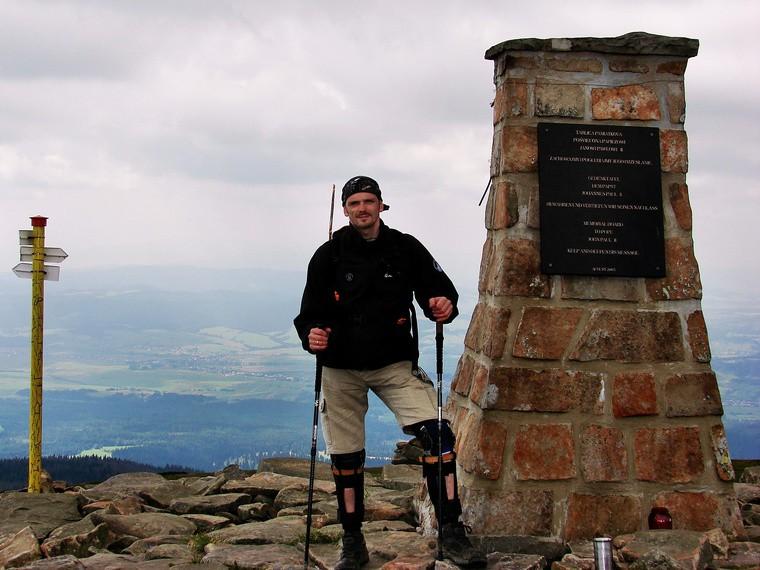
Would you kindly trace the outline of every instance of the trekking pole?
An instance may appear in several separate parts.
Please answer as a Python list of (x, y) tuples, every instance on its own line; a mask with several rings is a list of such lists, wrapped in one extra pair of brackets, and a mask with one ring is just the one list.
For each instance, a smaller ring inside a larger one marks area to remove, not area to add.
[(437, 384), (438, 414), (438, 461), (437, 465), (438, 469), (438, 498), (437, 496), (439, 517), (438, 526), (438, 542), (437, 540), (438, 552), (437, 559), (442, 562), (443, 558), (442, 525), (443, 513), (443, 489), (446, 484), (443, 477), (442, 436), (443, 419), (442, 416), (442, 387), (443, 365), (443, 323), (436, 321), (436, 362)]
[[(305, 544), (304, 559), (304, 570), (308, 570), (309, 558), (310, 538), (312, 522), (313, 508), (313, 500), (317, 447), (319, 411), (322, 377), (322, 363), (319, 353), (316, 357), (315, 388), (315, 395), (312, 426), (312, 432), (310, 458), (310, 467), (309, 484), (307, 506), (307, 518)], [(330, 211), (328, 237), (329, 241), (332, 237), (335, 193), (335, 186), (333, 183)]]

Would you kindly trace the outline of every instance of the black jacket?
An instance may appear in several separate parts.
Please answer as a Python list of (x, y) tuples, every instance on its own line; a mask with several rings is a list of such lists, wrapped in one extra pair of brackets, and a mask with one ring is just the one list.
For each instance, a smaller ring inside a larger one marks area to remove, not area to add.
[(447, 323), (457, 316), (458, 295), (451, 281), (423, 245), (412, 236), (389, 228), (382, 223), (377, 240), (367, 241), (350, 225), (335, 232), (332, 239), (318, 248), (310, 262), (299, 315), (293, 320), (304, 348), (308, 351), (308, 333), (313, 327), (332, 328), (327, 350), (322, 353), (322, 363), (328, 367), (371, 370), (404, 360), (416, 360), (417, 348), (411, 334), (410, 308), (413, 293), (427, 318), (433, 319), (428, 303), (429, 298), (443, 296), (452, 301), (454, 310)]

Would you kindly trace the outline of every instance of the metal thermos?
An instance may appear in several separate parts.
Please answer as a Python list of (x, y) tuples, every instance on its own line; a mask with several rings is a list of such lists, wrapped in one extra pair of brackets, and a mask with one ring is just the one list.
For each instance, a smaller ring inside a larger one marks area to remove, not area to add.
[(613, 570), (612, 557), (612, 538), (601, 537), (603, 538), (594, 538), (593, 542), (594, 546), (594, 557), (596, 570)]

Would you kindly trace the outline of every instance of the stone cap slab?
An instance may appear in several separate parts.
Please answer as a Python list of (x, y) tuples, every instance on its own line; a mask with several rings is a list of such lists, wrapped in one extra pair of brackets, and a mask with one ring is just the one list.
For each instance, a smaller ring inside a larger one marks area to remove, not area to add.
[(577, 52), (594, 52), (616, 54), (639, 55), (654, 55), (692, 57), (697, 55), (700, 40), (690, 38), (665, 36), (641, 32), (631, 32), (620, 36), (603, 38), (597, 37), (563, 38), (549, 38), (545, 39), (533, 38), (513, 39), (494, 45), (485, 52), (485, 58), (489, 60), (496, 60), (503, 52), (516, 51)]

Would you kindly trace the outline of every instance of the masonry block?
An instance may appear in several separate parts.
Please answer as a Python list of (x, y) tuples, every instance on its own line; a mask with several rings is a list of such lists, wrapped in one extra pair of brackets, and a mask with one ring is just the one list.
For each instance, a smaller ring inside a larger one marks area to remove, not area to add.
[(485, 302), (480, 302), (475, 306), (465, 338), (464, 343), (467, 348), (476, 352), (480, 351), (482, 343), (481, 339), (482, 337), (483, 323), (486, 306)]
[(552, 117), (583, 118), (585, 113), (585, 91), (583, 85), (554, 84), (546, 83), (537, 83), (535, 87), (535, 115), (542, 117)]
[(513, 454), (514, 473), (517, 480), (554, 480), (571, 479), (576, 476), (575, 456), (571, 424), (525, 424), (518, 427), (516, 435)]
[(579, 341), (576, 349), (570, 356), (571, 360), (585, 361), (602, 360), (616, 360), (626, 362), (671, 362), (684, 360), (683, 337), (679, 315), (674, 312), (599, 310), (594, 310)]
[(501, 85), (497, 91), (497, 98), (501, 92), (502, 102), (502, 113), (501, 118), (509, 118), (522, 117), (528, 115), (528, 92), (526, 82), (507, 81)]
[(615, 72), (626, 72), (643, 74), (649, 72), (649, 65), (643, 61), (633, 58), (623, 58), (619, 59), (609, 59), (609, 70)]
[(687, 60), (679, 60), (664, 62), (657, 65), (656, 70), (657, 73), (662, 73), (681, 76), (684, 75), (687, 64)]
[(490, 235), (485, 241), (482, 249), (481, 264), (480, 262), (478, 288), (480, 293), (484, 293), (490, 285), (492, 281), (495, 268), (494, 257), (495, 252), (494, 241)]
[(589, 425), (583, 429), (580, 440), (581, 446), (581, 471), (586, 482), (625, 481), (628, 477), (628, 465), (626, 448), (622, 430), (618, 428), (600, 425)]
[(546, 298), (550, 297), (550, 284), (549, 277), (541, 272), (539, 246), (537, 242), (529, 239), (504, 239), (499, 242), (494, 258), (495, 268), (490, 276), (491, 280), (487, 290), (495, 295), (525, 296)]
[(531, 185), (529, 189), (527, 217), (527, 224), (530, 229), (540, 229), (540, 200), (538, 188), (538, 183)]
[(688, 145), (686, 132), (682, 130), (660, 130), (660, 150), (661, 168), (662, 172), (686, 173), (688, 170)]
[(458, 462), (466, 472), (474, 474), (484, 479), (498, 480), (501, 474), (507, 437), (507, 427), (499, 421), (494, 421), (483, 416), (477, 418), (467, 427), (466, 434), (458, 453)]
[(632, 495), (596, 495), (577, 493), (571, 493), (568, 498), (567, 509), (567, 514), (563, 536), (566, 541), (589, 539), (599, 536), (614, 536), (635, 532), (640, 529), (640, 522), (642, 518), (642, 500), (640, 496)]
[(537, 157), (538, 153), (537, 142), (537, 131), (536, 127), (522, 126), (505, 126), (501, 131), (501, 136), (502, 160), (501, 169), (502, 173), (519, 172), (533, 172), (537, 170)]
[(546, 490), (504, 491), (493, 491), (463, 487), (462, 491), (463, 517), (472, 528), (473, 534), (480, 535), (512, 535), (551, 536), (554, 505), (553, 492)]
[(470, 391), (469, 397), (471, 401), (479, 405), (483, 398), (488, 386), (489, 372), (486, 367), (479, 363), (475, 363), (474, 368), (472, 385)]
[(538, 68), (538, 61), (536, 57), (532, 56), (515, 56), (509, 55), (504, 58), (505, 69), (524, 69), (529, 70)]
[(710, 430), (711, 442), (711, 446), (714, 454), (716, 471), (719, 478), (724, 481), (735, 481), (735, 472), (730, 458), (727, 439), (724, 428), (722, 424), (712, 425)]
[(664, 386), (664, 393), (666, 408), (666, 416), (671, 417), (680, 417), (714, 415), (723, 415), (723, 410), (716, 378), (714, 372), (705, 372), (703, 373), (693, 373), (677, 374), (666, 379)]
[(470, 356), (466, 354), (460, 357), (454, 377), (451, 384), (451, 390), (463, 396), (468, 396), (473, 379), (474, 359)]
[(643, 290), (639, 285), (638, 280), (629, 278), (582, 276), (562, 275), (561, 298), (566, 299), (597, 300), (624, 301), (643, 301)]
[(546, 66), (550, 69), (557, 71), (578, 72), (597, 73), (601, 73), (602, 69), (602, 64), (600, 60), (595, 58), (571, 57), (566, 57), (562, 58), (546, 58)]
[(668, 428), (644, 428), (636, 431), (634, 437), (634, 451), (636, 478), (643, 481), (652, 481), (660, 483), (687, 483), (695, 481), (704, 473), (704, 459), (700, 442), (700, 431), (698, 427), (670, 427)]
[(584, 313), (583, 309), (574, 308), (524, 307), (516, 335), (512, 353), (515, 357), (531, 359), (560, 359), (567, 348), (580, 320)]
[(685, 102), (684, 85), (680, 82), (668, 83), (666, 98), (667, 109), (671, 124), (683, 124), (685, 121), (686, 106)]
[(724, 498), (713, 492), (696, 492), (669, 491), (660, 493), (654, 498), (653, 506), (667, 508), (673, 520), (673, 528), (702, 531), (706, 531), (715, 528), (730, 528), (730, 512), (722, 512), (724, 508)]
[(666, 278), (646, 279), (646, 286), (649, 296), (654, 300), (702, 299), (702, 286), (697, 262), (693, 252), (693, 247), (690, 240), (678, 238), (665, 239)]
[(661, 115), (658, 97), (653, 88), (647, 85), (628, 85), (614, 88), (595, 88), (591, 90), (592, 117), (597, 120), (660, 120)]
[(528, 412), (565, 412), (576, 410), (585, 413), (598, 415), (603, 413), (603, 402), (602, 398), (603, 380), (602, 374), (558, 369), (536, 370), (525, 368), (504, 366), (494, 368), (489, 375), (487, 388), (483, 393), (483, 397), (477, 402), (483, 409)]
[(516, 188), (514, 183), (507, 181), (499, 181), (492, 191), (487, 204), (485, 216), (485, 224), (487, 229), (498, 230), (514, 226), (519, 220), (518, 198)]
[(613, 413), (615, 417), (624, 417), (654, 415), (658, 413), (655, 381), (653, 374), (646, 372), (619, 373), (613, 378), (612, 401)]
[(711, 354), (705, 320), (702, 311), (698, 310), (691, 313), (687, 318), (687, 333), (689, 344), (694, 359), (698, 362), (706, 363), (711, 361)]
[(671, 207), (674, 213), (677, 224), (682, 230), (691, 231), (692, 227), (692, 213), (688, 193), (688, 188), (686, 184), (674, 183), (668, 187), (668, 193)]

